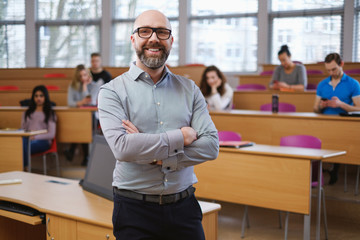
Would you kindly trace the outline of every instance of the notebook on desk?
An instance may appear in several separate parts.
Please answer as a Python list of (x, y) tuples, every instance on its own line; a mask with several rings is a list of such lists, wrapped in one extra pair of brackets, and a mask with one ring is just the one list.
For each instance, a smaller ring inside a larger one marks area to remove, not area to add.
[(219, 141), (219, 146), (222, 147), (239, 148), (250, 146), (253, 146), (254, 144), (253, 142), (247, 141)]

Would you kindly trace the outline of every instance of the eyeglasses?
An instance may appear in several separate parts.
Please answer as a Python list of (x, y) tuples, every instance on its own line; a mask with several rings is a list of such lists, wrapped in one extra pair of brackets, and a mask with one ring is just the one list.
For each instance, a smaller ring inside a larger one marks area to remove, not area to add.
[(134, 30), (133, 34), (135, 34), (137, 32), (139, 37), (142, 38), (147, 39), (151, 38), (152, 34), (155, 32), (159, 40), (166, 40), (170, 38), (171, 34), (171, 30), (163, 28), (158, 28), (144, 27), (140, 27), (135, 30)]

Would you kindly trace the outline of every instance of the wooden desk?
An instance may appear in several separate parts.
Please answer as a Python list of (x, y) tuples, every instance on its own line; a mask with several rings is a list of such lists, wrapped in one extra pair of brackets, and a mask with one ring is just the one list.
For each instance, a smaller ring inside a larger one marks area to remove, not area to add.
[[(39, 134), (46, 133), (46, 130), (35, 131), (31, 132), (17, 131), (0, 131), (0, 172), (15, 171), (23, 171), (23, 142), (22, 137), (28, 137)], [(29, 160), (31, 156), (30, 151), (30, 141), (28, 141), (28, 146)], [(28, 163), (31, 163), (30, 159)]]
[[(6, 91), (1, 91), (0, 96), (0, 102), (1, 106), (18, 106), (20, 105), (20, 101), (26, 99), (31, 98), (32, 90), (33, 89), (29, 89), (27, 90)], [(57, 106), (67, 106), (67, 88), (66, 90), (50, 91), (49, 92), (49, 96), (51, 100), (51, 101), (55, 102)]]
[(270, 91), (235, 91), (233, 99), (234, 107), (235, 109), (254, 110), (260, 110), (260, 106), (263, 104), (270, 103), (272, 102), (272, 94), (279, 94), (279, 102), (285, 102), (290, 103), (296, 106), (296, 112), (312, 112), (315, 99), (316, 95), (316, 91), (296, 92), (288, 92), (274, 91), (268, 90)]
[[(20, 178), (23, 182), (20, 184), (6, 185), (0, 185), (0, 200), (5, 200), (23, 204), (30, 206), (46, 214), (47, 239), (85, 240), (114, 239), (112, 232), (112, 216), (113, 202), (86, 191), (82, 190), (77, 181), (66, 179), (22, 172), (10, 172), (0, 174), (0, 179), (9, 179)], [(11, 213), (4, 211), (0, 211), (0, 239), (26, 239), (33, 240), (45, 239), (45, 228), (44, 224), (39, 224), (39, 216), (31, 220), (20, 214)], [(213, 240), (217, 239), (217, 216), (221, 205), (199, 201), (203, 214), (203, 224), (205, 235), (207, 240)], [(14, 233), (24, 231), (23, 227), (31, 228), (28, 223), (24, 224), (26, 221), (33, 225), (39, 226), (34, 228), (35, 234), (22, 234), (28, 236), (20, 237)], [(65, 184), (48, 182), (54, 180)]]
[(234, 110), (227, 112), (212, 112), (210, 113), (217, 129), (222, 130), (235, 131), (241, 134), (243, 140), (251, 140), (258, 144), (280, 145), (280, 137), (291, 135), (297, 135), (302, 134), (315, 136), (321, 139), (322, 143), (322, 148), (326, 149), (343, 150), (347, 152), (346, 157), (330, 159), (325, 159), (326, 162), (335, 162), (347, 164), (355, 164), (360, 165), (360, 118), (352, 117), (345, 117), (334, 115), (326, 115), (311, 113), (281, 113), (273, 114), (269, 112), (242, 110)]
[[(304, 239), (310, 239), (311, 190), (311, 161), (320, 161), (319, 168), (319, 179), (321, 179), (322, 170), (321, 165), (321, 160), (329, 158), (335, 158), (346, 153), (343, 151), (337, 151), (314, 149), (308, 149), (292, 147), (285, 147), (255, 144), (257, 145), (238, 149), (220, 148), (218, 159), (195, 166), (195, 172), (200, 182), (196, 184), (197, 190), (197, 196), (205, 198), (254, 206), (274, 209), (304, 214)], [(317, 231), (319, 235), (320, 227), (321, 191), (318, 191), (317, 216)]]
[[(96, 108), (82, 108), (60, 107), (54, 107), (57, 117), (57, 132), (56, 134), (57, 142), (62, 143), (92, 143), (92, 131), (93, 127), (92, 118), (92, 112), (96, 111)], [(25, 107), (0, 107), (0, 128), (21, 128), (21, 120), (22, 114), (27, 108)]]

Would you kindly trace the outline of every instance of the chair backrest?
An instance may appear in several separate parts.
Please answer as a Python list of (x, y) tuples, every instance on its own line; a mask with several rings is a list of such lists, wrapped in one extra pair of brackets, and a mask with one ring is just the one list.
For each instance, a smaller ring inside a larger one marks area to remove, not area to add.
[(317, 88), (317, 84), (315, 84), (309, 83), (308, 85), (307, 83), (307, 88), (305, 89), (310, 90), (316, 90)]
[(280, 146), (288, 146), (299, 147), (310, 148), (321, 149), (321, 141), (319, 138), (309, 135), (293, 135), (289, 136), (286, 136), (281, 138), (280, 142)]
[(310, 70), (306, 70), (307, 74), (310, 75), (323, 74), (323, 71), (314, 69), (308, 69)]
[(236, 132), (232, 131), (219, 131), (218, 133), (219, 139), (219, 141), (241, 141), (242, 138), (240, 134)]
[[(296, 106), (292, 104), (283, 102), (279, 102), (278, 108), (278, 112), (296, 112)], [(260, 106), (260, 110), (263, 111), (272, 111), (272, 105), (271, 103), (267, 103)]]
[(348, 69), (350, 70), (345, 70), (343, 71), (347, 74), (360, 74), (360, 69)]
[(15, 90), (13, 91), (19, 90), (19, 87), (14, 85), (6, 85), (4, 86), (0, 86), (0, 91), (10, 91)]
[(55, 91), (60, 90), (60, 87), (55, 85), (46, 85), (47, 90), (51, 91)]
[(274, 71), (272, 70), (268, 70), (270, 71), (263, 71), (259, 74), (263, 76), (264, 75), (272, 75)]
[[(289, 136), (285, 136), (280, 139), (280, 146), (288, 146), (299, 147), (308, 148), (321, 149), (321, 144), (322, 144), (320, 139), (314, 136), (308, 135), (291, 135)], [(318, 183), (317, 177), (318, 171), (318, 162), (313, 162), (312, 165), (312, 187), (317, 187)], [(322, 176), (322, 185), (324, 184), (323, 175)]]
[(43, 77), (46, 78), (65, 78), (67, 77), (66, 74), (62, 73), (47, 73), (49, 74), (44, 74)]
[(241, 84), (235, 89), (243, 91), (244, 90), (249, 90), (247, 91), (256, 90), (265, 90), (267, 89), (266, 86), (259, 84)]

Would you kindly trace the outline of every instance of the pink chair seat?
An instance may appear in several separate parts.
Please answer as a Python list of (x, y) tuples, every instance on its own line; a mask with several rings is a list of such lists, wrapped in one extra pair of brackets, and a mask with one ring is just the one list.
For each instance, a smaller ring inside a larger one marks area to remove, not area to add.
[(240, 134), (236, 132), (230, 131), (219, 131), (218, 134), (219, 137), (219, 141), (241, 141), (242, 138)]
[(263, 71), (259, 74), (263, 76), (266, 75), (272, 75), (273, 74), (273, 70), (268, 70), (270, 71)]
[(246, 90), (250, 91), (255, 90), (265, 90), (267, 89), (266, 86), (259, 84), (242, 84), (238, 86), (237, 85), (237, 90), (246, 91)]
[[(296, 106), (292, 104), (283, 102), (280, 102), (279, 104), (278, 111), (281, 112), (296, 112)], [(260, 110), (263, 111), (272, 111), (272, 105), (271, 103), (267, 103), (260, 106)]]
[(48, 74), (44, 74), (43, 77), (46, 78), (66, 78), (66, 74), (62, 73), (50, 73)]

